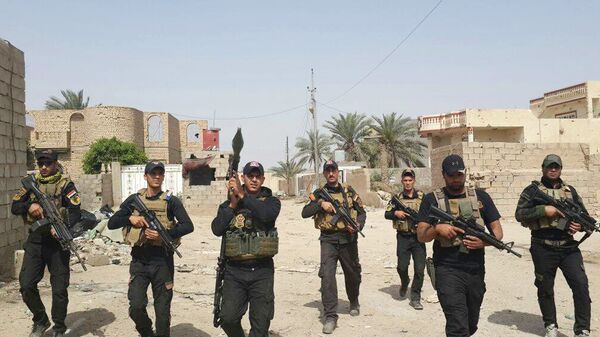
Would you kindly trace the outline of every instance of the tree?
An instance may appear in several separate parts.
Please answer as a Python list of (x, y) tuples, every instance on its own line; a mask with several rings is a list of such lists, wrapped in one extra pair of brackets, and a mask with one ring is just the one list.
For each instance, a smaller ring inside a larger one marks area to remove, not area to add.
[(391, 167), (396, 167), (398, 163), (402, 162), (411, 167), (420, 167), (424, 166), (422, 159), (422, 151), (428, 146), (418, 139), (416, 122), (408, 117), (394, 113), (385, 114), (381, 117), (372, 117), (375, 122), (372, 128), (375, 134), (374, 138), (378, 141), (387, 155), (387, 161)]
[(281, 178), (286, 179), (287, 185), (287, 194), (290, 195), (291, 181), (296, 175), (305, 171), (301, 163), (294, 160), (289, 161), (279, 161), (278, 164), (280, 166), (273, 167), (269, 170), (273, 171), (273, 175)]
[(317, 131), (317, 137), (316, 137), (313, 131), (307, 131), (308, 139), (306, 138), (298, 137), (295, 146), (298, 150), (298, 152), (293, 159), (297, 159), (300, 165), (308, 164), (309, 167), (314, 167), (314, 150), (315, 138), (319, 138), (318, 139), (317, 144), (317, 150), (319, 161), (326, 160), (330, 158), (332, 154), (331, 149), (332, 142), (328, 136), (321, 134)]
[(333, 116), (331, 120), (327, 121), (324, 126), (327, 129), (331, 132), (332, 138), (336, 141), (339, 148), (345, 151), (346, 155), (346, 159), (356, 161), (366, 160), (366, 156), (362, 149), (359, 145), (370, 132), (371, 122), (365, 115), (355, 112), (353, 113), (340, 114), (337, 116)]
[(86, 174), (96, 174), (100, 173), (101, 165), (116, 161), (124, 165), (144, 164), (148, 159), (143, 151), (138, 148), (135, 144), (121, 141), (114, 137), (110, 138), (102, 138), (96, 141), (91, 145), (89, 150), (85, 154), (83, 160), (83, 169)]
[(55, 110), (70, 109), (79, 110), (83, 109), (87, 107), (89, 103), (89, 98), (88, 96), (84, 103), (83, 90), (81, 90), (77, 93), (74, 91), (68, 89), (66, 90), (61, 90), (61, 93), (64, 99), (64, 101), (54, 96), (50, 97), (45, 103), (46, 109), (51, 110)]

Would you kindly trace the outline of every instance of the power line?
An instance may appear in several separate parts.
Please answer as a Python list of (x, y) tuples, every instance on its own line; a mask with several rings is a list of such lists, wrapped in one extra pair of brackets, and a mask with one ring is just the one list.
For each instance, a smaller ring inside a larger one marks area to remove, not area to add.
[(331, 100), (327, 101), (327, 103), (331, 103), (346, 95), (355, 88), (362, 82), (366, 79), (374, 72), (394, 54), (416, 31), (428, 18), (441, 4), (444, 0), (439, 0), (437, 4), (423, 17), (403, 39), (380, 61), (363, 76), (349, 88), (345, 91)]
[[(250, 116), (222, 118), (214, 118), (214, 120), (219, 121), (227, 121), (244, 120), (260, 118), (272, 116), (277, 115), (296, 110), (300, 108), (304, 108), (306, 106), (306, 103), (282, 110), (270, 113), (258, 115)], [(177, 113), (173, 114), (183, 117), (199, 119), (205, 119), (207, 120), (211, 118)]]

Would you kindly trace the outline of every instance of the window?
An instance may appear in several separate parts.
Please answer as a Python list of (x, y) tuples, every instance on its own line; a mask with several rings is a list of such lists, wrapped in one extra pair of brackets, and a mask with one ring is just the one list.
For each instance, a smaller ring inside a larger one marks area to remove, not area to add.
[(576, 119), (577, 117), (577, 113), (574, 109), (573, 111), (570, 111), (562, 113), (555, 114), (555, 118), (560, 119)]
[(186, 131), (187, 138), (187, 142), (188, 144), (199, 143), (201, 134), (200, 133), (200, 129), (198, 125), (194, 123), (192, 124), (188, 124)]
[(163, 125), (162, 120), (160, 116), (155, 115), (150, 117), (149, 117), (147, 121), (147, 138), (149, 142), (158, 142), (162, 141), (163, 135)]

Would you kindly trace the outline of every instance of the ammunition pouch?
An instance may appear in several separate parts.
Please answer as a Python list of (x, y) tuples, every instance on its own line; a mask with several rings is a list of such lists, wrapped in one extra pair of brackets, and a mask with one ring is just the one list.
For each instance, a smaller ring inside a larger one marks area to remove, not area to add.
[(228, 231), (225, 235), (225, 256), (234, 261), (260, 259), (258, 258), (273, 257), (278, 253), (278, 237), (277, 228), (267, 232), (263, 231), (246, 231), (235, 229), (237, 230)]

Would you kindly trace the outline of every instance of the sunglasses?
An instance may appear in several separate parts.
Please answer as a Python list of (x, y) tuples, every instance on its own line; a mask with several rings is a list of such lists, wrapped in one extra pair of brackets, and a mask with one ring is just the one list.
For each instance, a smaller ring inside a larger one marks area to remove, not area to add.
[(46, 166), (44, 167), (49, 167), (54, 164), (54, 161), (50, 161), (44, 160), (42, 161), (37, 161), (37, 165), (40, 167)]

